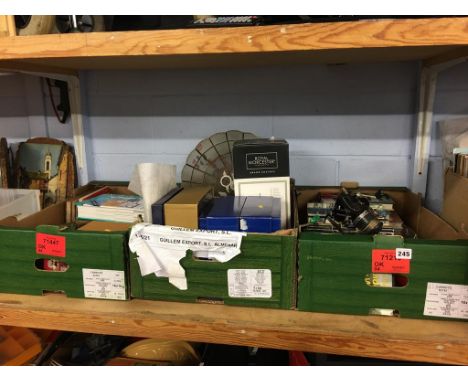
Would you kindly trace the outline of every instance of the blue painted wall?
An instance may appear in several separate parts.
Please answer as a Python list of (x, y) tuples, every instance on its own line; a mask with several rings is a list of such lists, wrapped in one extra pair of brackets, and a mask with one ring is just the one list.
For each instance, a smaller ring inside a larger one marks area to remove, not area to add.
[[(95, 71), (83, 73), (85, 107), (91, 155), (89, 165), (92, 178), (103, 180), (128, 180), (135, 163), (151, 161), (177, 164), (179, 175), (187, 155), (200, 140), (215, 132), (236, 129), (253, 132), (259, 136), (273, 136), (286, 138), (290, 142), (291, 171), (298, 184), (315, 185), (336, 185), (345, 180), (358, 180), (362, 185), (409, 186), (412, 172), (411, 157), (413, 153), (416, 118), (415, 114), (418, 74), (418, 64), (414, 62), (330, 66), (322, 65), (232, 69), (208, 69), (141, 71)], [(0, 134), (15, 139), (43, 133), (71, 141), (72, 133), (70, 124), (58, 125), (47, 100), (48, 89), (26, 76), (0, 76)], [(427, 204), (435, 210), (440, 208), (442, 196), (441, 160), (436, 121), (468, 115), (468, 63), (441, 73), (436, 99)]]

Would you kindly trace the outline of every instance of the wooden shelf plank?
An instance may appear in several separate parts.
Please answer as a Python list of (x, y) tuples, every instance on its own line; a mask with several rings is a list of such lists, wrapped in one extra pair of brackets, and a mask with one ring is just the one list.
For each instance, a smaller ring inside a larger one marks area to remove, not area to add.
[(36, 61), (46, 65), (67, 67), (73, 69), (105, 69), (120, 68), (134, 69), (143, 68), (183, 66), (207, 66), (216, 64), (220, 59), (223, 64), (236, 65), (240, 63), (267, 64), (271, 62), (293, 60), (300, 62), (338, 63), (342, 62), (426, 59), (460, 46), (468, 45), (468, 17), (408, 19), (386, 19), (287, 25), (229, 28), (217, 28), (93, 33), (6, 37), (0, 38), (0, 60), (23, 60)]
[(252, 346), (390, 359), (450, 364), (468, 364), (468, 324), (464, 322), (404, 319), (389, 317), (358, 316), (312, 313), (292, 311), (234, 307), (220, 305), (190, 304), (139, 300), (123, 301), (108, 301), (67, 298), (59, 295), (31, 296), (0, 294), (0, 325), (11, 325), (38, 328), (166, 339), (181, 339), (193, 341)]

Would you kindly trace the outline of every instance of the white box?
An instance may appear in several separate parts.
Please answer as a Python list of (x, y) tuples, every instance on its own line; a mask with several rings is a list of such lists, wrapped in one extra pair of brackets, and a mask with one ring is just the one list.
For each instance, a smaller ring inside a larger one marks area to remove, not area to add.
[(0, 189), (0, 220), (12, 216), (20, 220), (40, 210), (40, 190), (20, 189)]
[(291, 206), (290, 193), (290, 177), (274, 177), (270, 178), (256, 178), (234, 179), (234, 192), (236, 196), (266, 196), (281, 198), (281, 225), (282, 229), (290, 227)]

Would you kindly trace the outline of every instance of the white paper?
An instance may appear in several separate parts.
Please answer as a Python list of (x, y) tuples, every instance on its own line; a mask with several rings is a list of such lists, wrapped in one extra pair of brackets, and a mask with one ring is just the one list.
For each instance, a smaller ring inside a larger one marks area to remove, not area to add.
[(228, 291), (229, 297), (236, 298), (272, 298), (272, 289), (271, 270), (267, 269), (228, 269)]
[(188, 287), (184, 269), (180, 264), (180, 260), (184, 258), (188, 249), (193, 251), (194, 255), (223, 262), (227, 262), (240, 253), (242, 238), (246, 234), (241, 232), (196, 230), (178, 227), (144, 224), (137, 224), (132, 229), (129, 241), (129, 248), (138, 255), (138, 261), (142, 276), (153, 273), (158, 277), (168, 277), (170, 283), (182, 290), (187, 290)]
[(125, 274), (124, 271), (93, 269), (86, 269), (82, 269), (84, 292), (86, 298), (110, 299), (119, 300), (126, 300)]
[(130, 183), (128, 187), (131, 191), (143, 197), (144, 205), (144, 221), (150, 223), (152, 222), (151, 205), (176, 187), (176, 166), (172, 165), (155, 163), (140, 163), (134, 169)]
[(452, 318), (468, 319), (468, 285), (432, 283), (429, 282), (427, 286), (426, 297), (424, 311), (424, 315), (429, 316)]

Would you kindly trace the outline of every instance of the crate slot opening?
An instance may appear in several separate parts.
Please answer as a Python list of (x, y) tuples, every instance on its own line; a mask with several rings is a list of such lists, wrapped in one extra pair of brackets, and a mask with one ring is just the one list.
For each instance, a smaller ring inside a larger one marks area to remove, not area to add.
[(36, 259), (35, 262), (35, 266), (36, 270), (40, 271), (51, 272), (66, 272), (70, 268), (68, 264), (62, 261), (53, 259), (48, 259), (42, 258), (40, 259)]
[(377, 308), (376, 308), (370, 308), (369, 311), (369, 315), (379, 316), (383, 316), (400, 317), (400, 313), (398, 309)]
[(223, 305), (224, 304), (224, 300), (222, 298), (208, 297), (198, 297), (197, 300), (198, 303), (215, 304), (219, 305)]
[(67, 296), (66, 295), (65, 291), (61, 290), (42, 290), (42, 295), (63, 295)]
[(385, 288), (402, 288), (407, 286), (409, 282), (409, 279), (407, 275), (400, 274), (380, 273), (370, 273), (365, 275), (364, 280), (365, 284), (370, 287)]
[(209, 262), (216, 263), (220, 262), (218, 260), (209, 256), (209, 252), (207, 251), (199, 251), (195, 252), (192, 252), (192, 259), (196, 261), (205, 262)]

